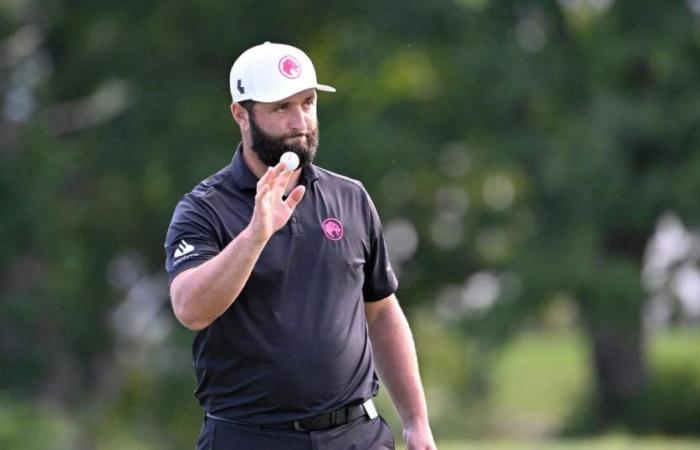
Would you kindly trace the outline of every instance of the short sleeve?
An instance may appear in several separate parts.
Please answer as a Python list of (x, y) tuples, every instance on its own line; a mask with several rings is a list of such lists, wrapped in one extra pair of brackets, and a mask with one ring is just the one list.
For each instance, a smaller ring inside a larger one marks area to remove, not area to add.
[(398, 281), (390, 262), (386, 244), (384, 238), (382, 226), (376, 208), (368, 194), (364, 192), (366, 203), (366, 213), (368, 217), (369, 237), (369, 254), (365, 263), (365, 279), (363, 287), (363, 293), (364, 301), (369, 302), (381, 300), (393, 294), (398, 288)]
[(170, 282), (180, 273), (186, 270), (197, 266), (217, 255), (222, 249), (219, 243), (218, 235), (212, 221), (203, 207), (191, 196), (185, 196), (176, 206), (167, 234), (165, 244), (166, 262), (165, 266)]

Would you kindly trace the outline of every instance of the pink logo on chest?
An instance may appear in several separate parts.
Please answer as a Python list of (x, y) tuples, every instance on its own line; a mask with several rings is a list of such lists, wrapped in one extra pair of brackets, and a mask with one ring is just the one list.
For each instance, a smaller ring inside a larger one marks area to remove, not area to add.
[(329, 218), (324, 220), (322, 224), (322, 228), (326, 237), (331, 240), (335, 241), (340, 240), (343, 236), (343, 227), (342, 223), (338, 220), (333, 218)]

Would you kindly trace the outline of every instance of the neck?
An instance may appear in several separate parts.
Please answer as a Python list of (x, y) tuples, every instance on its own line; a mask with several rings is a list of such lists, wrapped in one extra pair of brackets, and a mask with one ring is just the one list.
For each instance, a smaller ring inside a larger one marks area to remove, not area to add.
[(245, 163), (249, 169), (258, 179), (262, 177), (267, 170), (267, 166), (259, 159), (257, 155), (252, 149), (252, 147), (245, 142), (243, 142), (242, 149), (242, 153), (243, 159)]

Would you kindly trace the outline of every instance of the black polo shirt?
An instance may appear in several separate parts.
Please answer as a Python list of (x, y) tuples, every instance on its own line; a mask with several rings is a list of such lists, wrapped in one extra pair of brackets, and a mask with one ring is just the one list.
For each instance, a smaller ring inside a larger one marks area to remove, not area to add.
[[(312, 165), (303, 169), (300, 181), (306, 188), (305, 194), (288, 223), (270, 238), (243, 289), (231, 307), (208, 327), (198, 332), (193, 342), (193, 356), (198, 385), (194, 394), (207, 412), (243, 422), (259, 424), (283, 422), (310, 417), (376, 395), (378, 388), (362, 301), (375, 301), (389, 296), (397, 289), (398, 283), (389, 261), (378, 214), (363, 185), (359, 182)], [(257, 179), (243, 161), (240, 144), (231, 164), (200, 183), (178, 203), (166, 237), (166, 267), (171, 281), (180, 272), (198, 265), (215, 256), (249, 224), (253, 208)]]

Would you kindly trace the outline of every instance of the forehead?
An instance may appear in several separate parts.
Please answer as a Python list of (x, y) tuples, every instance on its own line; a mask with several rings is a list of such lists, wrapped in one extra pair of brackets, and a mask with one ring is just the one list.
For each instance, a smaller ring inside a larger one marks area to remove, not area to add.
[(262, 105), (276, 105), (288, 103), (302, 103), (306, 101), (310, 98), (316, 98), (316, 90), (313, 88), (309, 88), (311, 89), (304, 90), (290, 96), (281, 100), (274, 102), (267, 103), (263, 102), (258, 102)]

